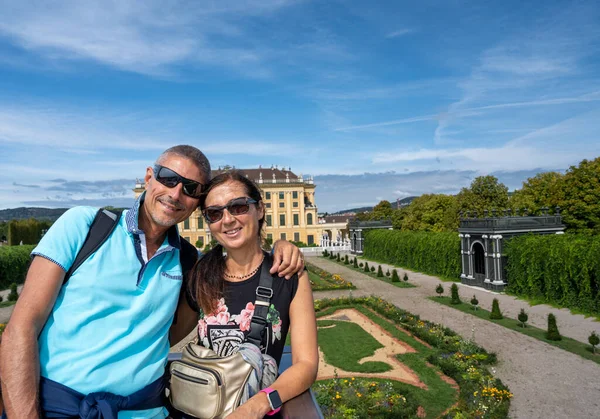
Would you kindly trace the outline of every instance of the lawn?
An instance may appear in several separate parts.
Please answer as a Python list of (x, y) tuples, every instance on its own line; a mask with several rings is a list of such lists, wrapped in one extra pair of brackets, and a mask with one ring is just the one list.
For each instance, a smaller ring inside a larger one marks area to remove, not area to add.
[(17, 302), (15, 301), (2, 301), (4, 302), (0, 302), (0, 308), (8, 307), (13, 305)]
[[(490, 312), (481, 308), (474, 310), (470, 304), (463, 302), (457, 305), (452, 305), (450, 297), (430, 297), (429, 299), (433, 301), (475, 316), (488, 321), (501, 325), (510, 329), (537, 339), (542, 341), (600, 364), (600, 353), (593, 354), (591, 350), (591, 346), (573, 339), (563, 336), (561, 341), (553, 341), (545, 338), (546, 330), (541, 329), (528, 325), (524, 329), (517, 320), (505, 317), (499, 320), (493, 320), (489, 318)], [(558, 324), (559, 329), (560, 331), (560, 324)]]

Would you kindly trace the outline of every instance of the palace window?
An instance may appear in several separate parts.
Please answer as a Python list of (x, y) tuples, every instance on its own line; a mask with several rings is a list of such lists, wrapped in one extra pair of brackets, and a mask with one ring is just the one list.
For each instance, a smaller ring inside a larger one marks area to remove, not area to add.
[(266, 217), (266, 225), (268, 226), (272, 226), (272, 216), (271, 214), (267, 214)]
[(203, 227), (203, 218), (202, 216), (198, 216), (197, 219), (197, 223), (198, 229), (202, 229)]
[(279, 222), (279, 226), (285, 226), (285, 214), (280, 214)]
[(313, 216), (310, 212), (308, 215), (307, 213), (307, 225), (312, 225), (313, 223)]
[(298, 226), (299, 224), (299, 214), (293, 214), (293, 225)]
[(189, 218), (184, 221), (184, 225), (183, 229), (185, 230), (189, 230), (190, 229), (190, 225)]
[(265, 203), (265, 207), (267, 208), (271, 208), (271, 203)]
[(199, 236), (197, 242), (197, 246), (195, 247), (202, 248), (204, 247), (204, 238), (203, 236)]
[(294, 235), (294, 241), (296, 242), (300, 241), (300, 234), (299, 232), (295, 232)]
[(270, 200), (271, 198), (271, 192), (266, 192), (265, 195), (265, 199)]
[(293, 191), (292, 193), (292, 197), (293, 199), (297, 199), (298, 197), (298, 193), (297, 191)]
[(298, 208), (299, 205), (297, 201), (293, 202), (293, 208)]
[(286, 235), (286, 233), (282, 233), (281, 232), (280, 237), (282, 240), (287, 240)]
[(279, 208), (284, 208), (285, 204), (284, 202), (279, 202)]
[(279, 199), (282, 200), (284, 199), (284, 192), (279, 192)]
[(310, 245), (314, 244), (314, 235), (308, 235), (307, 238), (307, 244)]

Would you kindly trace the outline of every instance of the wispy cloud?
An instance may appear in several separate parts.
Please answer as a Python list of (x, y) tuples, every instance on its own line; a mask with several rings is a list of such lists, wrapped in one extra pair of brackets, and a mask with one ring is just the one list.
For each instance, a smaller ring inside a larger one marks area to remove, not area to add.
[(414, 32), (414, 29), (404, 28), (402, 29), (396, 30), (386, 34), (386, 38), (395, 38), (410, 34)]

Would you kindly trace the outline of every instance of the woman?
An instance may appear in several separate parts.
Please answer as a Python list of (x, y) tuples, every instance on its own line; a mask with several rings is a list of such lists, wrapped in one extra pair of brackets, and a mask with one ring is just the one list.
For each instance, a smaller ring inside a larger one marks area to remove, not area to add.
[[(261, 269), (265, 254), (261, 247), (261, 234), (265, 216), (265, 210), (259, 188), (250, 180), (235, 170), (213, 177), (200, 199), (200, 207), (209, 226), (212, 236), (219, 244), (204, 256), (194, 269), (190, 283), (190, 298), (199, 311), (198, 333), (199, 343), (214, 350), (220, 356), (228, 356), (239, 347), (250, 327)], [(288, 330), (292, 337), (292, 366), (280, 375), (268, 390), (275, 390), (283, 403), (309, 388), (316, 378), (318, 359), (316, 324), (312, 294), (308, 276), (305, 271), (289, 280), (275, 277), (273, 281), (273, 291), (263, 343), (266, 354), (272, 356), (279, 366)], [(263, 392), (258, 392), (234, 411), (228, 418), (261, 418), (270, 412), (273, 396)], [(228, 256), (223, 256), (223, 248)]]

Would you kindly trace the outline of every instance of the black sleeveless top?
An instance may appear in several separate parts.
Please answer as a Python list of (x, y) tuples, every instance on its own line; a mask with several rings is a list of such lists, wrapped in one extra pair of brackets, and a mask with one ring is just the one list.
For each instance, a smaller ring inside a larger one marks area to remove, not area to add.
[[(206, 315), (195, 303), (199, 313), (198, 328), (198, 343), (215, 351), (218, 356), (226, 356), (232, 354), (244, 340), (245, 336), (249, 331), (256, 298), (256, 289), (259, 284), (261, 268), (257, 273), (248, 279), (240, 282), (233, 282), (225, 281), (224, 288), (224, 297), (219, 300), (217, 311)], [(267, 318), (265, 337), (262, 343), (263, 352), (273, 357), (279, 366), (289, 328), (289, 308), (298, 287), (298, 277), (296, 274), (289, 280), (275, 276), (273, 278), (273, 295)]]

